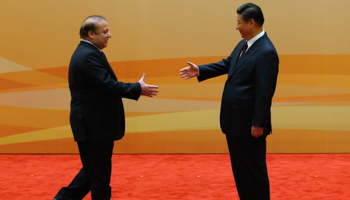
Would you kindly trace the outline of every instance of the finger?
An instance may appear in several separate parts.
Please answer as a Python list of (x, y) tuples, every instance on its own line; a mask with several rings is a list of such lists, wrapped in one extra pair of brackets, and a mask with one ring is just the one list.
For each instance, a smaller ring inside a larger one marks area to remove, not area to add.
[(153, 92), (146, 95), (146, 96), (150, 97), (157, 96), (157, 93)]
[(189, 61), (187, 61), (187, 64), (191, 66), (195, 66), (195, 64)]
[(140, 80), (140, 81), (144, 81), (146, 75), (145, 74), (144, 72)]
[(253, 128), (252, 127), (251, 134), (252, 136), (256, 138), (257, 137), (259, 137), (257, 135), (257, 131)]
[(186, 68), (183, 68), (179, 71), (182, 72), (186, 73), (189, 67), (184, 67)]
[(185, 72), (181, 72), (180, 75), (187, 75), (191, 74), (187, 71), (183, 71)]
[(157, 89), (159, 88), (159, 86), (151, 85), (147, 85), (148, 88)]
[(263, 134), (264, 133), (259, 131), (255, 133), (256, 137), (256, 138), (262, 136)]
[(158, 88), (149, 88), (148, 86), (148, 92), (150, 93), (154, 92), (158, 92), (158, 89), (157, 91)]
[(159, 92), (158, 90), (151, 90), (150, 92), (151, 94), (155, 94)]
[(185, 74), (181, 76), (181, 78), (185, 78), (189, 76)]
[(157, 96), (157, 94), (155, 93), (146, 93), (141, 95), (149, 97)]

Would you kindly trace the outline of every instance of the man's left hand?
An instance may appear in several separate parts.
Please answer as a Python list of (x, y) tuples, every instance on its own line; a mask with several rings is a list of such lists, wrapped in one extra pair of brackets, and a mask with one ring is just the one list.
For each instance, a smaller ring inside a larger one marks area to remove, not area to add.
[(251, 132), (251, 133), (253, 137), (257, 138), (262, 135), (263, 135), (263, 127), (253, 126), (252, 125)]

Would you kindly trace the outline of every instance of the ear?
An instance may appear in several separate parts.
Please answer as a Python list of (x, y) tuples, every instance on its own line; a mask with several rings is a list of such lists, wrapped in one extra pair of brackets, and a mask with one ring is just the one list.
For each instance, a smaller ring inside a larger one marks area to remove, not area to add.
[(254, 19), (250, 19), (248, 22), (248, 24), (251, 26), (249, 27), (253, 27), (256, 23)]
[(89, 30), (88, 33), (89, 38), (93, 39), (94, 37), (94, 32), (91, 30)]

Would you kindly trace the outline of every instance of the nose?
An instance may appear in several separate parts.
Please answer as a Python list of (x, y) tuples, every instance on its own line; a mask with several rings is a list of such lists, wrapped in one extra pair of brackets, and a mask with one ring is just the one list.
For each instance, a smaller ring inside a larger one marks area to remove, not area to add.
[(110, 32), (109, 31), (108, 38), (111, 38), (112, 36)]

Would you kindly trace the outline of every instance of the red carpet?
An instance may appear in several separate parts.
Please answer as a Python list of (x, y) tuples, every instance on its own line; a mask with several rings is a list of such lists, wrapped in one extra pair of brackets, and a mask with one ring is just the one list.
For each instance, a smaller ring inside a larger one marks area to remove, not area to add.
[[(129, 200), (239, 200), (235, 187), (230, 166), (229, 156), (225, 154), (201, 154), (197, 155), (113, 155), (112, 192), (112, 199)], [(271, 185), (271, 200), (350, 200), (350, 154), (267, 154), (267, 160)], [(51, 200), (60, 188), (68, 184), (81, 167), (79, 155), (0, 155), (0, 200), (21, 200), (25, 199), (36, 200)], [(84, 200), (91, 200), (89, 194)]]

